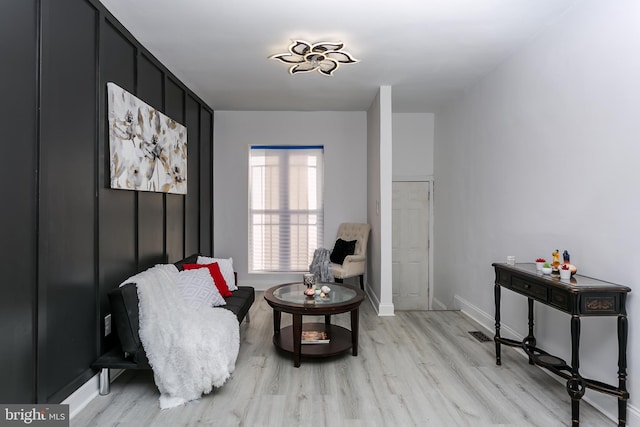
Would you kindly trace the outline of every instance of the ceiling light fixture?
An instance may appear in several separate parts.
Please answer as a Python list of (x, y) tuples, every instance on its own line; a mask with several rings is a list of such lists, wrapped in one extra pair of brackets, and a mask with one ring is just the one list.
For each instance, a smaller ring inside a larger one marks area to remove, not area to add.
[(355, 63), (359, 61), (355, 59), (349, 54), (341, 49), (345, 46), (342, 42), (321, 42), (312, 44), (302, 40), (296, 40), (288, 47), (289, 52), (280, 54), (271, 55), (269, 59), (276, 59), (288, 64), (293, 64), (289, 69), (290, 74), (309, 72), (316, 70), (321, 74), (331, 76), (338, 67), (340, 63)]

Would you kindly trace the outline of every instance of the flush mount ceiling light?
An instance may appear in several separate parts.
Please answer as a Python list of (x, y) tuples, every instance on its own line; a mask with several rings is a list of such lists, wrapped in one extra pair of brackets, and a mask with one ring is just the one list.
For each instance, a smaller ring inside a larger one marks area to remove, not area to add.
[(300, 40), (296, 40), (288, 47), (289, 52), (280, 54), (271, 55), (269, 59), (276, 59), (288, 64), (293, 64), (289, 69), (290, 74), (309, 72), (316, 70), (323, 75), (331, 76), (338, 67), (340, 63), (355, 63), (359, 61), (355, 59), (349, 54), (341, 49), (345, 46), (342, 42), (321, 42), (313, 44)]

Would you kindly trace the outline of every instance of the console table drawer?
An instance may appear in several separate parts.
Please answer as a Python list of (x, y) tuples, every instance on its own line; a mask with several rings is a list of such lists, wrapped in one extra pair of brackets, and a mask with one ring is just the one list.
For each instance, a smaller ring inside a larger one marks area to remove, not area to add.
[(511, 275), (509, 272), (501, 270), (497, 270), (496, 273), (496, 280), (500, 285), (508, 287), (511, 287)]
[(564, 311), (570, 312), (571, 307), (570, 302), (570, 298), (568, 293), (561, 290), (551, 289), (551, 297), (550, 301), (552, 305)]
[(513, 277), (511, 283), (512, 289), (516, 291), (531, 297), (545, 302), (548, 301), (548, 288), (545, 286), (540, 284), (528, 282), (517, 277)]

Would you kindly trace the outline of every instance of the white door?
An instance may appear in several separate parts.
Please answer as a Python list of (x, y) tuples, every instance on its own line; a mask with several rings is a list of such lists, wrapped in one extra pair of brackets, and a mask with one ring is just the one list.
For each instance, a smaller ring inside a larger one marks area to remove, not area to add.
[(392, 255), (393, 291), (393, 302), (395, 310), (429, 310), (429, 304), (429, 182), (405, 182), (395, 181), (393, 185), (393, 227), (392, 231), (393, 251)]

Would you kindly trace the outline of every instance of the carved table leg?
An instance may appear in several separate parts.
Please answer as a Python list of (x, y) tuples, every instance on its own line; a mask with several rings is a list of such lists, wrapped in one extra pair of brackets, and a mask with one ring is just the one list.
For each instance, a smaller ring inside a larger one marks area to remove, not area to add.
[(580, 318), (574, 315), (571, 319), (571, 334), (572, 352), (571, 377), (567, 382), (567, 389), (572, 401), (572, 426), (575, 427), (579, 426), (579, 408), (580, 400), (585, 392), (586, 384), (579, 373), (579, 352), (580, 330)]
[[(536, 345), (536, 340), (534, 334), (534, 301), (532, 298), (528, 298), (528, 336), (524, 339), (525, 346), (532, 347), (531, 351)], [(534, 363), (533, 358), (529, 355), (529, 364), (533, 365)]]
[(500, 337), (500, 301), (501, 293), (500, 286), (496, 283), (494, 286), (495, 310), (495, 335), (494, 337), (496, 353), (496, 364), (501, 366), (501, 346), (499, 341)]
[(627, 359), (626, 355), (627, 349), (627, 339), (628, 329), (626, 311), (623, 300), (621, 315), (618, 318), (618, 343), (619, 347), (618, 364), (618, 368), (619, 390), (623, 392), (623, 396), (618, 399), (619, 426), (626, 426), (626, 415), (628, 395), (626, 387), (626, 377)]

